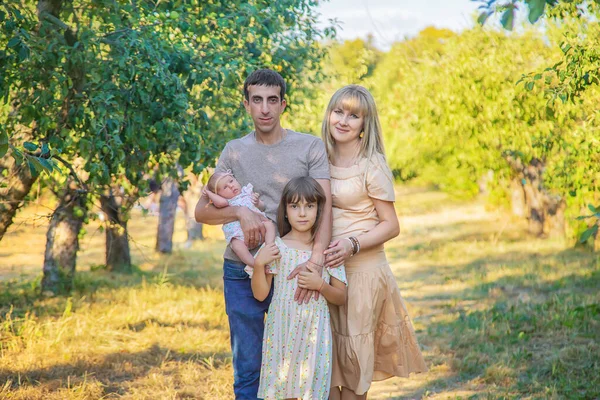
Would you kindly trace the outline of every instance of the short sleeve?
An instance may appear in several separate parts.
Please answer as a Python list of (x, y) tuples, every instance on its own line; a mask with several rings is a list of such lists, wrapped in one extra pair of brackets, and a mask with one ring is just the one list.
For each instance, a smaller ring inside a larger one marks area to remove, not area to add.
[(230, 148), (228, 143), (223, 150), (221, 154), (218, 159), (217, 166), (216, 164), (215, 172), (226, 172), (231, 170), (231, 162), (229, 154), (230, 154)]
[(309, 150), (308, 155), (308, 175), (315, 179), (330, 179), (329, 163), (324, 144), (322, 140), (316, 138), (313, 142)]
[(368, 196), (375, 199), (387, 201), (395, 201), (395, 195), (393, 181), (393, 176), (390, 169), (382, 155), (375, 155), (368, 165), (366, 173), (366, 184)]
[[(279, 269), (280, 265), (280, 262), (282, 258), (266, 265), (265, 268), (265, 273), (274, 275), (278, 274)], [(279, 249), (281, 255), (283, 256), (284, 247), (282, 240), (276, 236), (275, 243)], [(246, 265), (244, 269), (247, 274), (252, 278), (254, 269), (253, 267)], [(263, 248), (265, 245), (264, 243), (259, 249), (255, 255), (256, 256)]]
[(330, 276), (331, 277), (335, 278), (347, 285), (348, 285), (345, 269), (344, 265), (334, 268), (325, 268), (325, 269)]
[(250, 183), (245, 186), (243, 186), (241, 191), (242, 193), (247, 195), (251, 195), (253, 191), (253, 185)]

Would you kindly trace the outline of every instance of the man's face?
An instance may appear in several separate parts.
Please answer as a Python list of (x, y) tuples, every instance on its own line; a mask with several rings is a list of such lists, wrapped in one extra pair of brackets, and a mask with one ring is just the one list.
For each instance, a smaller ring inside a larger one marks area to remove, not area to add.
[(255, 127), (257, 133), (267, 135), (276, 132), (280, 129), (280, 117), (286, 106), (286, 102), (280, 98), (280, 90), (279, 86), (260, 86), (252, 85), (248, 87), (249, 99), (244, 101), (244, 105), (247, 111), (252, 117)]

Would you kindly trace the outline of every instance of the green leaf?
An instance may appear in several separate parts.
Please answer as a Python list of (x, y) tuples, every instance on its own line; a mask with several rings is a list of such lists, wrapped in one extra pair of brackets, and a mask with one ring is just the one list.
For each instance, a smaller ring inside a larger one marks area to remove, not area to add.
[(527, 1), (529, 8), (529, 14), (528, 18), (530, 22), (532, 24), (536, 22), (544, 13), (544, 9), (546, 4), (546, 0), (527, 0)]
[(7, 47), (12, 48), (18, 45), (20, 42), (21, 41), (19, 37), (16, 36), (12, 38), (8, 41)]
[(33, 152), (37, 150), (39, 146), (31, 142), (24, 142), (23, 147), (27, 150), (31, 152)]
[(477, 20), (477, 21), (480, 25), (484, 25), (487, 20), (493, 13), (492, 11), (485, 11), (480, 14)]
[(0, 158), (4, 157), (8, 150), (8, 135), (7, 133), (3, 128), (0, 132)]
[(596, 212), (600, 211), (600, 205), (599, 207), (595, 207), (591, 204), (588, 204), (588, 208), (592, 213), (596, 213)]
[(46, 173), (51, 173), (53, 170), (53, 164), (46, 159), (42, 158), (37, 158), (40, 164), (43, 168)]
[(580, 238), (580, 243), (586, 243), (589, 238), (597, 233), (598, 229), (598, 225), (595, 225), (583, 232)]
[(505, 10), (501, 18), (501, 23), (503, 27), (507, 30), (512, 31), (514, 24), (514, 7), (510, 7), (506, 10)]

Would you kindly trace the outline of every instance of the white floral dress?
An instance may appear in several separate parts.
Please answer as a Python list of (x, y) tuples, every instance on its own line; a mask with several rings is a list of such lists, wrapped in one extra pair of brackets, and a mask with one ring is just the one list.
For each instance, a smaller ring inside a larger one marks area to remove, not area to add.
[[(242, 188), (240, 194), (228, 200), (229, 206), (244, 206), (248, 208), (252, 211), (256, 212), (266, 217), (265, 213), (256, 207), (252, 202), (253, 184), (248, 184)], [(244, 237), (240, 222), (237, 220), (223, 225), (222, 229), (224, 233), (226, 241), (229, 244), (233, 238), (235, 238), (244, 241)]]
[[(329, 397), (331, 373), (332, 341), (329, 310), (326, 299), (321, 295), (317, 301), (313, 299), (307, 304), (300, 305), (293, 299), (297, 286), (297, 279), (288, 280), (287, 277), (296, 266), (308, 260), (311, 254), (309, 250), (300, 250), (288, 247), (278, 236), (275, 242), (281, 252), (281, 259), (267, 266), (265, 271), (274, 275), (273, 281), (274, 291), (266, 320), (263, 340), (262, 359), (258, 398), (269, 399), (300, 398), (304, 400), (322, 400)], [(328, 284), (332, 276), (347, 284), (344, 266), (336, 268), (323, 268), (323, 278)], [(246, 271), (252, 276), (253, 269), (247, 266)]]

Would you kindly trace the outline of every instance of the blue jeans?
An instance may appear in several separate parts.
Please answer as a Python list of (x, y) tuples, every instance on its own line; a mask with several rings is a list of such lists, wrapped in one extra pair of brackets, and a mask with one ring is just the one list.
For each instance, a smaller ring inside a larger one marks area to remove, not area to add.
[(238, 262), (224, 259), (224, 292), (226, 311), (229, 321), (234, 373), (234, 391), (236, 399), (251, 400), (257, 399), (262, 355), (262, 343), (265, 317), (272, 297), (272, 291), (264, 301), (260, 302), (253, 297), (250, 278), (244, 270), (245, 264)]

